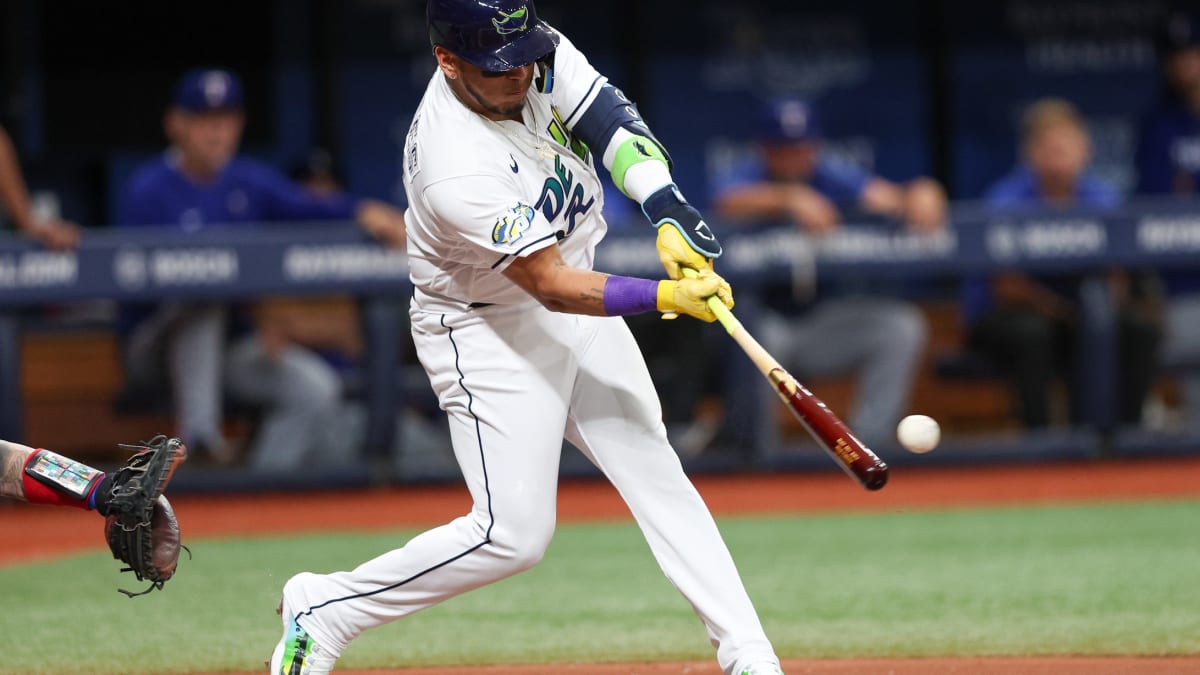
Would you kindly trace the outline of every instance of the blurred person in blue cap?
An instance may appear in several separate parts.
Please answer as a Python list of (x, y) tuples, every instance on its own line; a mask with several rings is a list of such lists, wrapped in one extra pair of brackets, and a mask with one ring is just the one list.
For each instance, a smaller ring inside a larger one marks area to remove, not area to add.
[[(129, 305), (122, 308), (121, 321), (128, 377), (135, 388), (150, 389), (170, 383), (179, 438), (222, 463), (235, 461), (235, 455), (223, 433), (222, 397), (264, 409), (247, 458), (249, 467), (277, 472), (305, 464), (342, 461), (351, 450), (330, 436), (341, 395), (339, 379), (332, 367), (293, 339), (295, 327), (264, 303), (251, 307), (210, 302), (174, 300), (152, 305)], [(371, 235), (388, 246), (401, 246), (405, 239), (402, 214), (386, 203), (338, 193), (319, 196), (263, 163), (237, 155), (244, 127), (243, 86), (235, 73), (215, 68), (189, 71), (179, 81), (163, 121), (169, 149), (137, 169), (125, 184), (118, 210), (118, 226), (166, 228), (197, 232), (211, 226), (259, 227), (271, 223), (355, 220)]]
[(731, 218), (788, 220), (814, 233), (829, 233), (842, 224), (845, 210), (858, 210), (895, 219), (918, 231), (935, 231), (947, 225), (947, 199), (941, 185), (929, 178), (917, 178), (903, 185), (870, 173), (856, 166), (833, 159), (822, 148), (822, 130), (818, 112), (810, 102), (795, 97), (770, 101), (760, 111), (756, 138), (759, 152), (757, 156), (733, 167), (718, 177), (714, 186), (715, 202), (721, 215)]
[[(856, 434), (870, 445), (895, 445), (895, 425), (908, 411), (910, 395), (928, 336), (926, 318), (913, 303), (876, 293), (823, 281), (812, 297), (800, 298), (788, 284), (768, 289), (767, 305), (754, 332), (787, 369), (803, 377), (856, 376), (855, 398), (848, 419)], [(714, 177), (714, 205), (719, 214), (732, 221), (787, 222), (818, 236), (832, 232), (842, 225), (844, 210), (857, 210), (885, 216), (920, 232), (933, 232), (945, 227), (947, 206), (944, 190), (934, 180), (923, 178), (901, 185), (829, 157), (823, 151), (819, 119), (812, 105), (803, 99), (787, 98), (769, 102), (760, 112), (756, 155)]]
[[(1175, 11), (1169, 13), (1156, 34), (1156, 46), (1159, 59), (1162, 88), (1159, 99), (1143, 116), (1140, 124), (1136, 160), (1138, 172), (1138, 194), (1150, 196), (1172, 195), (1193, 201), (1200, 192), (1200, 17), (1195, 12)], [(1186, 428), (1189, 433), (1200, 435), (1200, 375), (1194, 367), (1200, 366), (1200, 275), (1192, 271), (1166, 270), (1162, 274), (1167, 299), (1161, 362), (1168, 367), (1187, 367), (1188, 371), (1179, 377)]]
[(39, 217), (32, 204), (14, 145), (4, 128), (0, 126), (0, 204), (3, 208), (0, 213), (6, 213), (17, 231), (29, 238), (55, 250), (71, 249), (78, 243), (80, 231), (77, 225), (57, 217)]
[[(1017, 270), (1006, 270), (989, 276), (968, 278), (963, 285), (963, 308), (970, 348), (999, 366), (1011, 385), (1020, 420), (1026, 428), (1042, 428), (1052, 424), (1052, 384), (1061, 377), (1067, 382), (1069, 422), (1082, 422), (1078, 373), (1078, 350), (1080, 273), (1031, 274)], [(1088, 170), (1093, 152), (1085, 120), (1075, 106), (1064, 99), (1044, 98), (1026, 107), (1021, 120), (1019, 165), (988, 188), (983, 201), (991, 212), (1115, 208), (1123, 201), (1118, 191)], [(1145, 398), (1151, 384), (1160, 335), (1158, 318), (1156, 280), (1151, 276), (1116, 268), (1108, 271), (1110, 287), (1115, 290), (1117, 349), (1115, 368), (1119, 382), (1116, 392), (1118, 422), (1130, 425), (1140, 424)]]

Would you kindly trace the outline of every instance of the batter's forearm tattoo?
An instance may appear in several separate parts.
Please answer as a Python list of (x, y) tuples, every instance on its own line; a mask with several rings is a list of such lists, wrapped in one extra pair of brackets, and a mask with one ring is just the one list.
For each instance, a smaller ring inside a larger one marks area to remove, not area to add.
[(584, 291), (580, 294), (579, 299), (588, 305), (603, 308), (604, 306), (604, 286), (590, 288)]
[(5, 441), (0, 441), (0, 496), (20, 499), (24, 499), (23, 483), (22, 478), (23, 468), (29, 454), (29, 449), (23, 446)]

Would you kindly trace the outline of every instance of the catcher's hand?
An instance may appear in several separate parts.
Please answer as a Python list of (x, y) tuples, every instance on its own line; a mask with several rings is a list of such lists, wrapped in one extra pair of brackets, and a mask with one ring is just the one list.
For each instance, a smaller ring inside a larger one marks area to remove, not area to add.
[(162, 588), (164, 583), (173, 576), (181, 548), (179, 527), (171, 506), (162, 494), (176, 469), (186, 458), (188, 450), (180, 440), (159, 435), (144, 445), (122, 446), (136, 451), (126, 465), (113, 474), (107, 502), (105, 537), (114, 557), (129, 566), (121, 571), (133, 571), (139, 581), (150, 580), (151, 586), (140, 594), (118, 589), (131, 597)]

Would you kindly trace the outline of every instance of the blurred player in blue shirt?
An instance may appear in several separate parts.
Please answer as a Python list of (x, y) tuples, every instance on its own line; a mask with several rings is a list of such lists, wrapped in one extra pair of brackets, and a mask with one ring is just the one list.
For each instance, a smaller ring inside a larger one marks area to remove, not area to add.
[(753, 218), (792, 222), (814, 233), (832, 232), (843, 220), (843, 211), (852, 210), (890, 217), (918, 231), (934, 231), (946, 226), (947, 205), (944, 189), (930, 178), (918, 178), (906, 184), (899, 184), (867, 172), (856, 166), (836, 160), (823, 151), (821, 129), (817, 112), (811, 104), (801, 99), (788, 98), (770, 102), (760, 114), (757, 154), (729, 167), (714, 179), (713, 191), (721, 214), (731, 218)]
[(305, 189), (266, 164), (237, 155), (244, 126), (241, 82), (234, 73), (223, 70), (198, 70), (187, 73), (177, 86), (174, 101), (164, 120), (165, 131), (172, 144), (162, 156), (140, 167), (127, 182), (119, 215), (121, 226), (173, 226), (191, 232), (209, 225), (237, 224), (246, 225), (280, 221), (358, 220), (366, 230), (388, 244), (399, 246), (404, 240), (402, 216), (390, 206), (373, 200), (363, 200), (337, 193), (321, 195)]
[(1141, 122), (1137, 155), (1139, 193), (1165, 195), (1170, 194), (1195, 196), (1200, 190), (1200, 19), (1189, 13), (1171, 14), (1160, 30), (1157, 40), (1163, 83), (1162, 95), (1158, 103), (1145, 114)]
[[(223, 433), (222, 398), (225, 393), (241, 402), (266, 408), (249, 456), (250, 467), (281, 471), (303, 463), (334, 459), (334, 440), (328, 437), (340, 398), (339, 381), (333, 369), (313, 353), (293, 342), (287, 323), (217, 303), (172, 300), (156, 305), (127, 306), (121, 311), (129, 379), (142, 387), (169, 380), (173, 395), (178, 436), (221, 461), (234, 460)], [(119, 207), (118, 226), (170, 228), (193, 232), (215, 224), (257, 228), (268, 222), (357, 220), (366, 231), (389, 245), (400, 246), (405, 241), (402, 214), (382, 202), (358, 199), (342, 194), (318, 195), (295, 184), (267, 165), (237, 155), (244, 124), (241, 82), (233, 72), (217, 69), (189, 71), (179, 82), (163, 123), (171, 147), (160, 157), (141, 166), (127, 181)]]
[[(935, 231), (946, 226), (946, 198), (940, 185), (928, 178), (901, 185), (830, 158), (823, 152), (817, 114), (807, 101), (791, 98), (770, 102), (761, 113), (756, 154), (714, 178), (714, 207), (726, 220), (792, 224), (818, 236), (831, 232), (843, 224), (843, 210), (850, 209), (885, 216), (921, 232)], [(924, 350), (927, 333), (925, 317), (912, 303), (876, 294), (865, 294), (823, 283), (815, 300), (797, 298), (790, 288), (769, 289), (771, 309), (764, 311), (754, 332), (787, 369), (805, 377), (857, 375), (856, 397), (848, 419), (851, 427), (866, 443), (895, 445), (894, 430), (899, 419), (907, 413), (913, 381)]]
[[(1138, 193), (1145, 195), (1173, 195), (1192, 200), (1200, 193), (1200, 18), (1195, 13), (1177, 12), (1169, 15), (1159, 31), (1157, 42), (1163, 85), (1161, 99), (1143, 117), (1139, 133), (1137, 164), (1139, 176)], [(1162, 362), (1169, 366), (1186, 366), (1193, 368), (1200, 364), (1200, 275), (1193, 271), (1170, 270), (1163, 274), (1167, 295)], [(1200, 434), (1200, 376), (1192, 370), (1180, 377), (1182, 398), (1186, 408), (1186, 423), (1192, 433)]]
[[(1058, 376), (1069, 380), (1071, 422), (1080, 421), (1074, 375), (1077, 336), (1076, 314), (1080, 277), (1075, 274), (1037, 276), (1010, 270), (989, 278), (970, 278), (964, 285), (964, 310), (970, 347), (1000, 366), (1014, 388), (1021, 422), (1028, 428), (1043, 428), (1051, 423), (1050, 387)], [(1112, 209), (1121, 203), (1119, 192), (1087, 171), (1091, 158), (1091, 143), (1083, 118), (1072, 104), (1060, 99), (1044, 99), (1031, 104), (1023, 116), (1021, 162), (1013, 172), (990, 187), (984, 199), (992, 211), (1035, 211), (1039, 209)], [(1118, 413), (1122, 424), (1140, 423), (1143, 401), (1151, 383), (1159, 331), (1156, 319), (1143, 300), (1152, 293), (1142, 279), (1114, 270), (1111, 281), (1120, 301), (1118, 325), (1119, 364)]]

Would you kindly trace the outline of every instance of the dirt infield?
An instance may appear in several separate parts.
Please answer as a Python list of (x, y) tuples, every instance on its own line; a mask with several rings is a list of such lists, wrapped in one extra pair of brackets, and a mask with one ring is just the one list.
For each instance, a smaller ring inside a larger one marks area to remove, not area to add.
[[(845, 511), (901, 512), (906, 510), (983, 505), (1068, 503), (1200, 497), (1200, 457), (958, 468), (894, 469), (891, 483), (879, 493), (865, 493), (840, 473), (700, 477), (694, 482), (717, 515)], [(172, 500), (189, 539), (271, 533), (353, 529), (372, 530), (440, 524), (460, 515), (470, 507), (465, 487), (453, 485), (267, 495), (179, 495)], [(1200, 673), (1199, 657), (1160, 658), (1093, 657), (789, 660), (784, 664), (789, 675), (812, 673), (849, 674), (939, 675), (945, 673), (1059, 675), (1093, 674)], [(0, 540), (12, 543), (0, 551), (0, 565), (42, 559), (70, 552), (103, 548), (98, 520), (72, 509), (40, 508), (17, 504), (0, 507)], [(384, 673), (427, 673), (431, 675), (548, 675), (555, 672), (577, 675), (719, 675), (715, 663), (563, 664), (548, 666), (483, 666), (336, 672), (340, 675), (380, 675)], [(628, 520), (629, 513), (611, 486), (600, 481), (567, 481), (559, 488), (559, 520)]]
[[(1011, 658), (895, 659), (785, 660), (784, 669), (788, 675), (1037, 675), (1194, 675), (1199, 672), (1200, 659), (1163, 657), (1159, 658), (1105, 658), (1083, 657)], [(336, 671), (340, 675), (372, 675), (421, 673), (429, 675), (722, 675), (716, 663), (599, 664), (577, 664), (542, 666), (492, 666), (360, 671)]]

